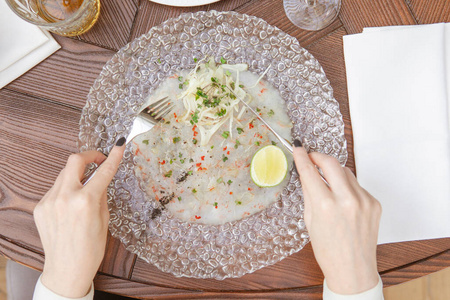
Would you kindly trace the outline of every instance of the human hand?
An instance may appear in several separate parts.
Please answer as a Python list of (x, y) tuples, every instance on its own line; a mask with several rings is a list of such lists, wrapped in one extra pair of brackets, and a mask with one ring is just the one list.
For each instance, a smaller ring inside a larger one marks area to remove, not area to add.
[[(324, 274), (329, 289), (338, 294), (356, 294), (370, 289), (376, 286), (378, 282), (378, 276), (376, 258), (376, 250), (381, 208), (380, 203), (359, 185), (353, 173), (347, 167), (343, 168), (335, 158), (319, 153), (308, 154), (299, 141), (295, 141), (294, 158), (302, 186), (305, 204), (304, 220), (308, 230), (315, 257)], [(321, 178), (315, 165), (321, 168), (329, 186)]]
[[(68, 298), (77, 298), (84, 297), (89, 291), (95, 275), (103, 258), (106, 244), (109, 215), (106, 199), (106, 189), (116, 172), (123, 155), (125, 138), (121, 138), (106, 159), (102, 153), (95, 151), (88, 151), (70, 156), (65, 167), (58, 176), (53, 186), (37, 205), (34, 211), (35, 222), (42, 242), (45, 254), (45, 261), (43, 273), (41, 279), (43, 284), (55, 293)], [(84, 187), (80, 182), (83, 176), (86, 165), (92, 162), (102, 163), (90, 181)]]

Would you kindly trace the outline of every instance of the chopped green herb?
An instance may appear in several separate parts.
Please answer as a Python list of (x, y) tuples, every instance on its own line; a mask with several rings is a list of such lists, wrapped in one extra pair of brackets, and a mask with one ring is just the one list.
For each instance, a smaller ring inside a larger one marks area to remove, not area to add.
[(230, 84), (231, 89), (234, 90), (235, 88), (235, 84), (236, 83), (232, 82)]
[(241, 134), (245, 131), (243, 129), (238, 127), (237, 130), (238, 134)]
[(183, 81), (183, 77), (181, 76), (179, 76), (178, 79), (178, 81), (182, 82)]
[(239, 85), (240, 88), (244, 88), (244, 85), (242, 84)]
[(218, 203), (216, 202), (214, 202), (213, 206), (218, 206)]
[(183, 84), (181, 82), (179, 85), (179, 89), (183, 89)]
[(185, 159), (180, 159), (180, 163), (181, 161), (182, 165), (185, 161)]
[(221, 60), (220, 60), (222, 64), (226, 64), (228, 62), (222, 57), (221, 56)]
[(234, 147), (236, 150), (241, 143), (238, 141), (240, 140), (236, 140), (236, 142), (234, 146)]
[(192, 175), (193, 173), (193, 171), (191, 170), (187, 172), (188, 175)]
[(194, 161), (191, 157), (189, 160), (190, 163), (194, 162)]
[(195, 139), (192, 140), (193, 144), (197, 144), (198, 140), (197, 142), (197, 139), (193, 138)]
[(272, 141), (271, 140), (272, 145), (276, 146), (278, 144), (276, 142)]
[(182, 200), (181, 196), (179, 196), (178, 199), (180, 202)]
[(227, 70), (225, 73), (227, 76), (231, 76), (231, 72)]
[(211, 148), (212, 150), (214, 147), (214, 145), (212, 145)]
[(256, 107), (256, 111), (259, 112), (261, 111), (261, 109), (257, 108)]
[(215, 114), (218, 116), (224, 116), (226, 113), (227, 112), (226, 109), (222, 108), (221, 107), (220, 111), (219, 111)]
[(180, 141), (182, 139), (179, 137), (174, 137), (173, 139), (173, 143), (176, 143)]
[(158, 58), (157, 62), (160, 63), (161, 63), (161, 60)]
[(224, 163), (225, 162), (228, 160), (228, 157), (224, 155), (223, 155), (222, 159)]
[(170, 158), (169, 164), (172, 164), (173, 162), (172, 158), (171, 160)]
[(178, 156), (180, 157), (178, 158), (182, 158), (182, 153), (180, 152)]
[(171, 170), (164, 175), (166, 177), (171, 177), (172, 175), (172, 170)]
[(211, 81), (215, 83), (218, 83), (219, 82), (218, 78), (214, 77), (211, 77)]
[(273, 110), (271, 108), (270, 111), (266, 114), (270, 117), (273, 116), (275, 114)]
[(237, 200), (234, 202), (238, 205), (241, 205), (242, 203), (242, 202)]
[(194, 188), (193, 190), (192, 188), (192, 192), (195, 193), (198, 191)]
[(191, 118), (190, 122), (193, 126), (194, 123), (198, 123), (198, 117), (199, 119), (198, 113), (199, 115), (199, 110), (197, 110), (193, 113), (195, 114), (192, 114), (192, 120)]
[(223, 178), (221, 177), (220, 177), (216, 180), (218, 184), (219, 183), (222, 183), (223, 182)]
[(143, 140), (142, 143), (148, 145), (149, 145), (149, 140), (147, 139), (148, 140)]
[(260, 142), (258, 140), (257, 142), (256, 140), (255, 145), (260, 146)]
[(198, 59), (196, 58), (194, 58), (194, 62), (197, 63)]
[(229, 184), (230, 186), (233, 181), (232, 180), (228, 180), (227, 182), (228, 186)]
[(208, 97), (200, 87), (197, 87), (196, 98), (196, 100), (200, 98), (201, 97), (205, 98), (206, 100)]
[(229, 131), (225, 131), (222, 133), (222, 137), (226, 139), (227, 138), (229, 137), (230, 133)]

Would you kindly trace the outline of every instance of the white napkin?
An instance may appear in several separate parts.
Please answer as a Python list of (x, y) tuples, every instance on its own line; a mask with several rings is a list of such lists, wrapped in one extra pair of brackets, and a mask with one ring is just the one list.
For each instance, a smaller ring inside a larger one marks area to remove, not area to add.
[(60, 48), (58, 44), (49, 33), (42, 30), (38, 27), (23, 20), (12, 12), (4, 0), (0, 0), (0, 89), (26, 72)]
[(354, 151), (357, 175), (359, 183), (381, 202), (383, 208), (378, 243), (384, 243), (437, 238), (450, 236), (450, 54), (450, 24), (431, 24), (433, 25), (401, 26), (365, 29), (363, 33), (344, 37), (344, 52), (347, 76), (348, 91), (354, 141)]

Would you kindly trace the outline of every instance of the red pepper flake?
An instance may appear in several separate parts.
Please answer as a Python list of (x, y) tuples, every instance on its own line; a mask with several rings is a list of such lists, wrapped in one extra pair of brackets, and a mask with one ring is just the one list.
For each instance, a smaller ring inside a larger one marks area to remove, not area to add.
[(253, 127), (255, 126), (251, 123), (249, 123), (249, 129), (255, 128)]
[(209, 191), (211, 191), (215, 189), (215, 187), (211, 187), (210, 189), (209, 187)]
[(195, 138), (198, 134), (198, 132), (196, 131), (194, 131), (194, 134), (193, 134)]
[(229, 192), (230, 195), (234, 194), (232, 193), (234, 192)]
[(268, 90), (266, 88), (262, 88), (264, 89), (261, 89), (260, 93), (261, 91), (261, 94), (265, 92), (266, 91)]
[(248, 190), (249, 191), (253, 190), (249, 187)]
[(197, 163), (196, 166), (199, 167), (201, 166), (201, 163)]
[(216, 210), (218, 207), (219, 206), (215, 206)]
[(164, 160), (159, 163), (162, 165), (163, 165), (167, 162)]
[(205, 156), (201, 156), (201, 160), (203, 160), (204, 162)]
[(227, 155), (230, 155), (230, 151), (227, 151)]
[(192, 129), (194, 132), (196, 130), (197, 126), (195, 124)]
[(224, 146), (223, 151), (226, 151), (227, 147), (225, 147)]
[(174, 117), (177, 118), (177, 114), (175, 113), (173, 113)]
[(195, 215), (195, 219), (201, 219), (201, 216), (199, 216)]

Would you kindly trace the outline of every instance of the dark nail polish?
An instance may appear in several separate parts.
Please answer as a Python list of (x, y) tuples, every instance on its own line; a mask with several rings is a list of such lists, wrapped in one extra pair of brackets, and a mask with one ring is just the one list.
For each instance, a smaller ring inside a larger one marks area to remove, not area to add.
[(300, 140), (296, 139), (294, 141), (294, 146), (297, 147), (302, 147), (302, 144)]
[(125, 137), (121, 137), (116, 143), (116, 146), (120, 146), (119, 147), (125, 144), (126, 140), (126, 139)]

